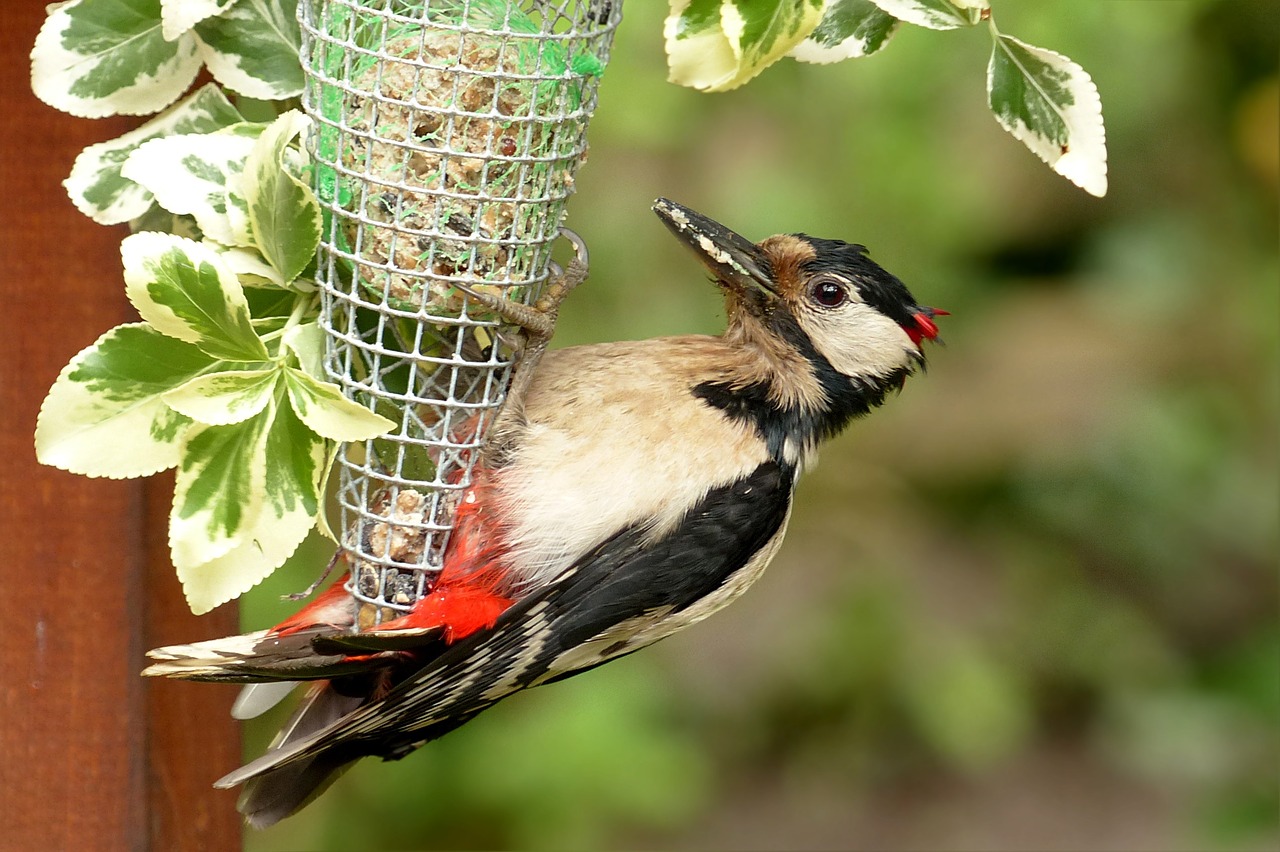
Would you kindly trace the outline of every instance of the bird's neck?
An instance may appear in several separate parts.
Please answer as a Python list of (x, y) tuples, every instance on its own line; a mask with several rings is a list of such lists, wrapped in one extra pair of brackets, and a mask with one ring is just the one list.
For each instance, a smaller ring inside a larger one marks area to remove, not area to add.
[(851, 420), (865, 414), (882, 403), (890, 391), (898, 389), (909, 371), (907, 367), (883, 377), (850, 377), (839, 372), (820, 354), (791, 318), (780, 313), (761, 320), (754, 317), (735, 317), (723, 337), (735, 356), (719, 379), (704, 382), (693, 389), (696, 395), (731, 418), (748, 422), (757, 429), (772, 456), (780, 463), (799, 468), (823, 440), (840, 432)]

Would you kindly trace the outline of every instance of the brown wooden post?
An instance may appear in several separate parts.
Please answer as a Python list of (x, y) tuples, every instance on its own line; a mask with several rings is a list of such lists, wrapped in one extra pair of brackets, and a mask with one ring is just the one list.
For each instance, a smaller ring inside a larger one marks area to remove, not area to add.
[(5, 2), (0, 9), (0, 227), (0, 490), (0, 529), (4, 546), (0, 608), (0, 849), (227, 850), (240, 848), (241, 836), (232, 793), (212, 791), (210, 782), (240, 761), (238, 732), (227, 714), (235, 689), (211, 685), (145, 682), (138, 676), (147, 647), (224, 635), (238, 628), (233, 607), (196, 619), (187, 611), (168, 559), (164, 526), (172, 484), (164, 476), (148, 482), (92, 480), (39, 466), (34, 457), (32, 435), (39, 404), (58, 372), (72, 355), (116, 323), (134, 318), (124, 297), (118, 246), (126, 231), (97, 225), (76, 211), (60, 186), (76, 155), (85, 145), (115, 137), (139, 120), (91, 121), (64, 115), (34, 99), (29, 86), (29, 53), (46, 10), (42, 2)]

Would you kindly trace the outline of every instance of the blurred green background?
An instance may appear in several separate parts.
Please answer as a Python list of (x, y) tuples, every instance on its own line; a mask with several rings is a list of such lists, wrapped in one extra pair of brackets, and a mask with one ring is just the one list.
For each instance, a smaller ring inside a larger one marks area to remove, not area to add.
[[(755, 238), (790, 230), (864, 243), (925, 302), (952, 310), (926, 376), (830, 446), (801, 484), (787, 543), (765, 578), (734, 607), (654, 648), (568, 682), (518, 696), (399, 763), (360, 762), (318, 803), (274, 829), (247, 835), (249, 849), (1271, 849), (1280, 843), (1280, 623), (1277, 619), (1278, 488), (1277, 109), (1278, 4), (1271, 2), (994, 2), (1001, 31), (1070, 56), (1091, 72), (1103, 96), (1110, 156), (1110, 195), (1098, 201), (1056, 176), (998, 127), (985, 107), (986, 32), (904, 29), (880, 56), (824, 67), (784, 61), (739, 91), (709, 96), (666, 84), (661, 32), (665, 2), (629, 0), (568, 221), (591, 245), (593, 278), (567, 304), (556, 345), (720, 330), (723, 315), (714, 287), (648, 210), (655, 196), (671, 196)], [(262, 628), (281, 612), (277, 594), (305, 586), (328, 556), (318, 547), (245, 603), (246, 627)], [(256, 754), (269, 731), (254, 726), (248, 747)]]

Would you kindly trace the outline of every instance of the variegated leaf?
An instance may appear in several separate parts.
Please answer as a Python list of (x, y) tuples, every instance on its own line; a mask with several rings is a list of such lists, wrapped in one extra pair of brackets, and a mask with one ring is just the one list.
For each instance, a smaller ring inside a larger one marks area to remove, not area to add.
[(981, 19), (982, 13), (988, 6), (988, 0), (874, 0), (875, 4), (888, 14), (902, 21), (919, 26), (937, 30), (946, 30), (974, 25)]
[(199, 376), (164, 394), (163, 400), (172, 409), (198, 422), (209, 425), (225, 425), (238, 423), (261, 412), (269, 403), (281, 378), (281, 370), (272, 366), (264, 369), (246, 370), (230, 370)]
[(386, 433), (397, 425), (392, 421), (343, 396), (335, 386), (316, 380), (299, 369), (285, 368), (285, 382), (290, 403), (300, 419), (312, 430), (323, 437), (339, 441), (355, 441), (373, 438)]
[(1097, 88), (1083, 68), (1063, 55), (1027, 44), (1009, 36), (997, 34), (988, 70), (989, 104), (999, 123), (1058, 173), (1095, 196), (1104, 196), (1107, 190), (1107, 159), (1101, 101)]
[(300, 422), (288, 404), (277, 397), (258, 415), (234, 425), (194, 427), (184, 447), (183, 460), (178, 472), (170, 521), (170, 543), (174, 564), (191, 610), (199, 615), (247, 591), (283, 564), (314, 526), (320, 503), (320, 485), (326, 460), (325, 443)]
[(161, 12), (162, 32), (165, 39), (172, 41), (189, 31), (198, 23), (206, 19), (220, 14), (237, 0), (161, 0)]
[(145, 476), (177, 465), (180, 440), (192, 421), (169, 408), (163, 401), (164, 394), (209, 370), (215, 361), (192, 345), (163, 335), (143, 323), (120, 325), (75, 356), (62, 371), (44, 401), (37, 421), (35, 439), (37, 457), (42, 463), (84, 475), (116, 478)]
[(670, 81), (708, 91), (724, 91), (742, 85), (803, 41), (821, 20), (824, 0), (671, 0), (670, 12), (664, 26)]
[(269, 265), (256, 249), (240, 247), (230, 247), (217, 244), (211, 244), (223, 260), (227, 267), (234, 272), (244, 287), (284, 287), (286, 283), (275, 269)]
[(731, 80), (737, 68), (737, 60), (733, 48), (720, 23), (720, 0), (670, 0), (671, 8), (664, 24), (664, 33), (670, 82), (705, 90), (724, 80)]
[(272, 412), (264, 413), (236, 424), (219, 426), (192, 425), (184, 441), (177, 471), (169, 527), (169, 541), (172, 560), (181, 578), (184, 572), (225, 555), (246, 541), (245, 530), (261, 513), (264, 491), (266, 445)]
[(198, 241), (201, 239), (200, 231), (193, 218), (187, 215), (174, 214), (153, 203), (142, 215), (128, 222), (129, 231), (136, 233), (146, 231), (167, 233)]
[(239, 193), (247, 200), (249, 221), (255, 245), (286, 282), (295, 280), (314, 260), (320, 237), (322, 216), (319, 203), (311, 189), (289, 169), (290, 144), (308, 127), (308, 119), (299, 111), (290, 111), (282, 115), (264, 130), (247, 159), (239, 184)]
[(327, 382), (324, 366), (325, 336), (317, 321), (297, 324), (286, 332), (282, 341), (283, 346), (294, 354), (303, 373), (321, 382)]
[(789, 55), (800, 61), (823, 64), (871, 55), (886, 45), (898, 28), (900, 22), (881, 9), (871, 0), (827, 0), (821, 21), (805, 40), (795, 47)]
[(53, 8), (38, 34), (32, 54), (32, 87), (37, 97), (56, 108), (80, 117), (101, 117), (116, 114), (140, 115), (159, 111), (174, 101), (193, 81), (201, 64), (196, 38), (190, 33), (170, 42), (162, 32), (160, 0), (75, 0)]
[(88, 147), (78, 156), (64, 185), (72, 201), (81, 212), (102, 224), (119, 224), (145, 215), (154, 200), (149, 191), (120, 175), (122, 166), (136, 148), (150, 140), (175, 134), (211, 132), (243, 120), (215, 83), (210, 83), (197, 90), (178, 104), (134, 130), (115, 139)]
[(296, 14), (297, 0), (239, 0), (225, 13), (199, 23), (195, 29), (202, 58), (215, 78), (228, 88), (247, 96), (267, 100), (279, 100), (297, 96), (302, 91), (303, 74), (299, 58), (300, 32)]
[(233, 361), (265, 361), (269, 357), (266, 348), (252, 326), (249, 308), (241, 284), (213, 249), (190, 240), (165, 234), (139, 233), (126, 238), (121, 247), (127, 296), (145, 320), (160, 332), (195, 345), (212, 357)]
[(228, 188), (236, 183), (251, 150), (264, 125), (249, 123), (239, 123), (213, 133), (175, 135), (154, 139), (138, 147), (121, 168), (122, 176), (149, 190), (160, 205), (173, 213), (192, 215), (205, 237), (227, 246), (237, 245), (238, 238), (229, 215)]

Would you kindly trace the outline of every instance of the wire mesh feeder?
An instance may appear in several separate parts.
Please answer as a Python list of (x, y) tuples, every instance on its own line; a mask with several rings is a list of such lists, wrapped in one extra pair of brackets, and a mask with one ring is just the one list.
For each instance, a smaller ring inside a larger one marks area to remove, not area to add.
[(326, 333), (326, 369), (347, 395), (398, 423), (388, 436), (340, 448), (338, 494), (343, 550), (352, 569), (348, 589), (361, 604), (358, 624), (364, 630), (409, 611), (441, 568), (453, 511), (508, 382), (512, 359), (497, 316), (468, 295), (468, 290), (530, 304), (555, 269), (550, 257), (577, 168), (585, 160), (587, 127), (620, 12), (621, 0), (302, 0), (299, 13), (306, 84), (302, 103), (316, 126), (311, 139), (316, 189), (325, 217), (318, 274), (324, 295), (321, 323)]

